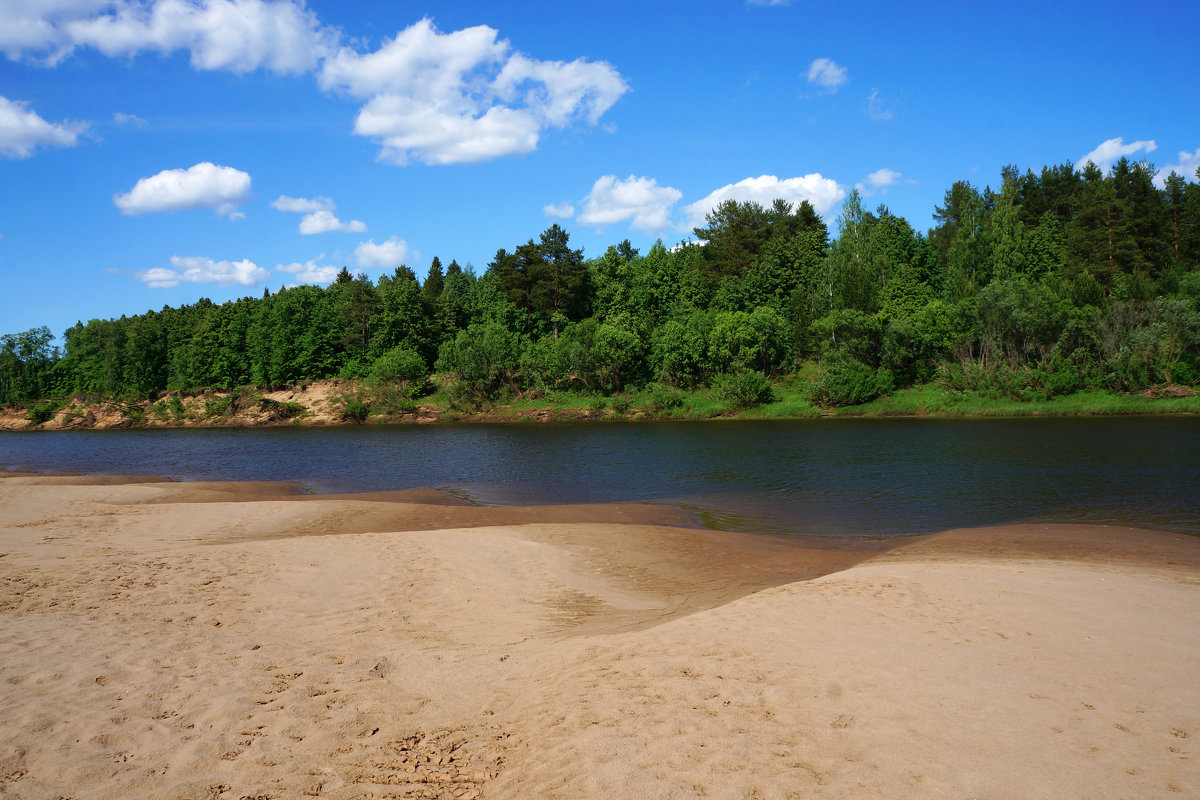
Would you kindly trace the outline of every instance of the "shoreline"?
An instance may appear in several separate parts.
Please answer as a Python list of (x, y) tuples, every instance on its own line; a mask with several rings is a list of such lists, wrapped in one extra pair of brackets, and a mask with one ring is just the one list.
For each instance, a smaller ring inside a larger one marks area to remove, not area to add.
[(346, 418), (346, 402), (361, 395), (363, 388), (350, 381), (331, 380), (297, 384), (280, 389), (244, 387), (232, 390), (205, 390), (194, 393), (168, 393), (152, 400), (124, 401), (75, 397), (42, 402), (31, 408), (0, 408), (0, 432), (79, 430), (218, 428), (360, 425), (388, 425), (603, 422), (839, 419), (846, 418), (979, 419), (1041, 417), (1184, 416), (1200, 414), (1200, 395), (1188, 387), (1172, 387), (1157, 394), (1113, 394), (1105, 392), (1082, 392), (1046, 400), (1020, 400), (972, 395), (918, 387), (860, 405), (825, 410), (805, 400), (795, 387), (781, 388), (779, 400), (768, 405), (738, 410), (717, 403), (705, 392), (695, 392), (671, 408), (656, 407), (652, 398), (561, 395), (551, 399), (500, 402), (475, 410), (454, 409), (438, 395), (418, 403), (413, 401), (401, 409), (367, 401), (365, 418)]
[(0, 472), (0, 653), (8, 699), (0, 714), (0, 793), (30, 799), (83, 793), (96, 798), (383, 797), (521, 798), (726, 797), (1174, 797), (1200, 793), (1200, 692), (1193, 675), (1200, 658), (1200, 539), (1190, 535), (1093, 525), (1006, 525), (858, 545), (679, 527), (679, 513), (664, 506), (478, 507), (420, 492), (365, 495), (288, 495), (276, 484), (109, 481)]

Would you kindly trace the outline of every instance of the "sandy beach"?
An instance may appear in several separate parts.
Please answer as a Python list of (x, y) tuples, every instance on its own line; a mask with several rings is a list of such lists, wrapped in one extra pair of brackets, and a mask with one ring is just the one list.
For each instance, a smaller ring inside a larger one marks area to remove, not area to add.
[(683, 514), (665, 506), (474, 508), (434, 492), (312, 497), (272, 484), (175, 483), (144, 479), (93, 479), (0, 473), (0, 797), (25, 798), (637, 798), (1142, 798), (1200, 796), (1200, 537), (1114, 527), (1022, 525), (947, 532), (891, 544), (855, 545), (694, 529)]

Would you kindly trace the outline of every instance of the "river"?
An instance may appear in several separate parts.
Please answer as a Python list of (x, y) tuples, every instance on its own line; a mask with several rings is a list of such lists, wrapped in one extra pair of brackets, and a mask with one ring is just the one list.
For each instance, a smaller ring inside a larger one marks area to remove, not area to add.
[(0, 467), (95, 474), (161, 475), (181, 480), (265, 480), (294, 482), (318, 493), (435, 487), (480, 504), (528, 504), (633, 501), (663, 502), (691, 510), (703, 524), (713, 528), (811, 535), (886, 537), (1016, 521), (1071, 521), (1133, 525), (1200, 535), (1200, 418), (1123, 418), (963, 420), (911, 419), (525, 424), (470, 424), (317, 428), (183, 429), (0, 433)]

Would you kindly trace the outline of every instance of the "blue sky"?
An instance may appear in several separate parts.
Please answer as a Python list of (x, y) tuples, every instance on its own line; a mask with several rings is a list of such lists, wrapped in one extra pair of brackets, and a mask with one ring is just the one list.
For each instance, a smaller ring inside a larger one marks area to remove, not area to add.
[(372, 276), (405, 262), (423, 278), (433, 255), (484, 270), (498, 248), (511, 248), (558, 221), (589, 257), (626, 238), (644, 250), (657, 238), (674, 245), (721, 199), (810, 199), (833, 224), (845, 194), (858, 185), (870, 207), (883, 202), (922, 231), (953, 180), (995, 185), (1004, 163), (1033, 168), (1091, 157), (1105, 167), (1121, 153), (1191, 176), (1200, 160), (1200, 48), (1194, 46), (1200, 7), (1194, 3), (903, 4), (782, 2), (370, 3), (273, 0), (0, 0), (0, 334), (46, 324), (58, 335), (77, 320), (112, 317), (210, 298), (218, 302), (296, 283), (327, 281), (342, 264)]

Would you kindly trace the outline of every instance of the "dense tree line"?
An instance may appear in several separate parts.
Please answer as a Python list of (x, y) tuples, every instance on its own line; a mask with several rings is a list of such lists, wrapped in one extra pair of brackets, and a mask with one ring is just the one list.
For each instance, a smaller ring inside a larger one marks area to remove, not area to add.
[(1200, 185), (1172, 173), (1160, 189), (1152, 166), (1123, 159), (1108, 171), (1066, 164), (1023, 173), (1006, 166), (998, 191), (957, 181), (933, 213), (934, 227), (924, 234), (883, 206), (868, 211), (857, 191), (847, 197), (832, 235), (810, 204), (725, 202), (709, 214), (694, 243), (668, 250), (660, 242), (643, 255), (625, 241), (588, 261), (557, 224), (513, 250), (500, 249), (482, 274), (434, 258), (423, 281), (404, 265), (373, 282), (344, 269), (329, 287), (300, 286), (217, 305), (208, 300), (136, 316), (79, 323), (66, 331), (61, 352), (45, 327), (0, 338), (0, 403), (21, 403), (55, 394), (150, 395), (167, 390), (282, 384), (337, 376), (411, 381), (436, 370), (460, 396), (481, 400), (501, 394), (568, 389), (609, 393), (654, 382), (672, 386), (712, 385), (733, 375), (785, 375), (807, 360), (822, 364), (816, 399), (833, 404), (862, 401), (897, 387), (936, 380), (951, 388), (980, 389), (1015, 396), (1050, 396), (1093, 387), (1124, 391), (1200, 382)]

